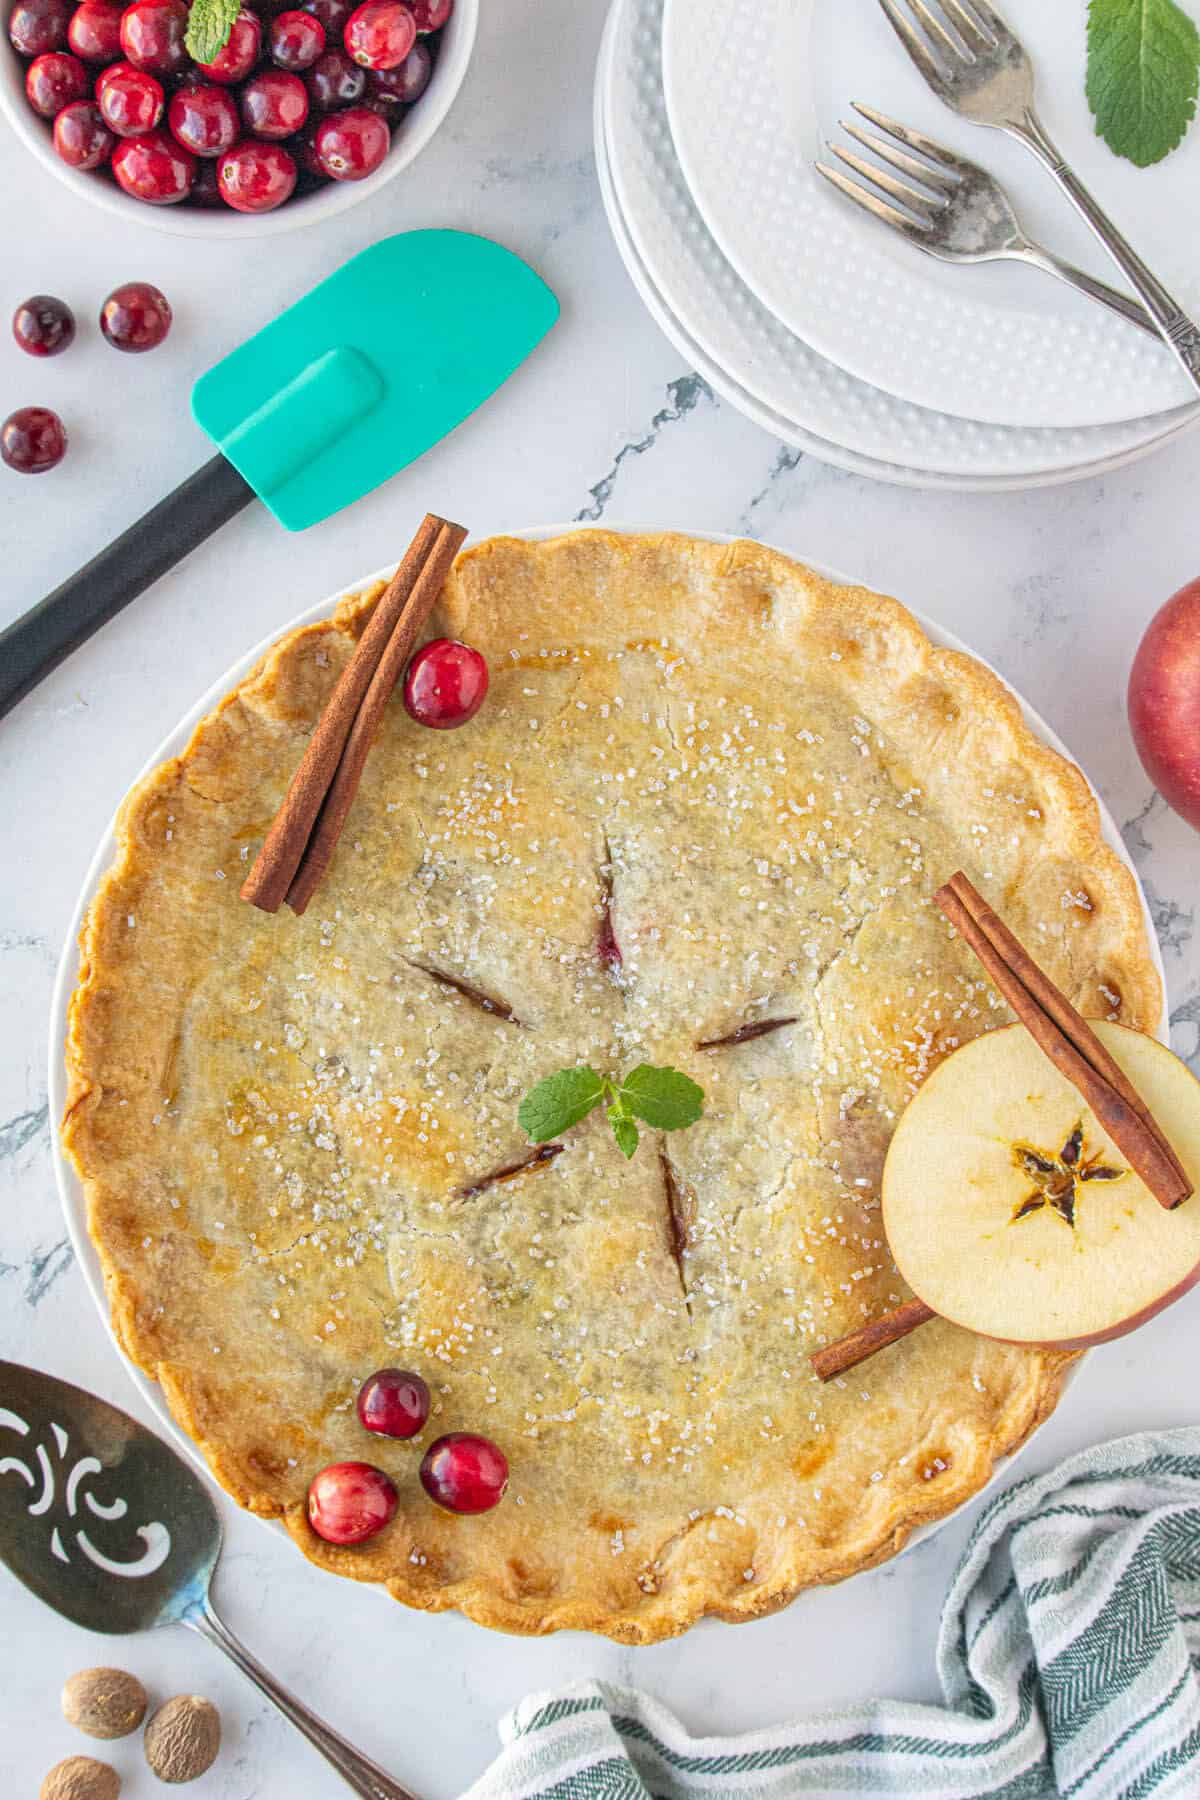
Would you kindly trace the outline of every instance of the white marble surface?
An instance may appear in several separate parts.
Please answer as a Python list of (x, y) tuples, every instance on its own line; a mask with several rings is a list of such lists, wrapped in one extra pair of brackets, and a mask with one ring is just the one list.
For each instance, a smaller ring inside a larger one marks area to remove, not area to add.
[[(489, 409), (407, 475), (297, 542), (251, 509), (79, 653), (0, 727), (0, 1353), (78, 1380), (135, 1412), (141, 1405), (71, 1263), (50, 1167), (45, 1027), (55, 960), (90, 851), (132, 775), (173, 722), (240, 651), (316, 599), (397, 554), (425, 506), (468, 520), (475, 531), (573, 517), (753, 532), (912, 599), (991, 658), (1063, 734), (1111, 805), (1147, 883), (1167, 960), (1176, 1047), (1200, 1064), (1200, 946), (1193, 933), (1200, 841), (1153, 797), (1123, 727), (1122, 692), (1132, 650), (1153, 608), (1200, 569), (1194, 532), (1200, 437), (1107, 479), (1015, 497), (926, 496), (861, 482), (796, 455), (712, 399), (646, 318), (609, 241), (591, 167), (590, 82), (602, 18), (601, 0), (506, 0), (486, 6), (476, 60), (449, 124), (407, 177), (327, 227), (254, 246), (199, 247), (92, 213), (37, 169), (10, 137), (0, 138), (0, 314), (31, 290), (62, 293), (85, 320), (80, 343), (60, 361), (39, 366), (0, 340), (0, 413), (36, 400), (60, 407), (74, 439), (68, 462), (36, 483), (0, 470), (0, 620), (32, 603), (205, 456), (186, 409), (186, 387), (202, 369), (347, 255), (401, 227), (451, 223), (490, 233), (531, 258), (560, 293), (564, 317), (552, 339)], [(908, 1558), (754, 1626), (700, 1628), (681, 1641), (637, 1653), (576, 1636), (529, 1642), (494, 1637), (455, 1617), (425, 1619), (310, 1569), (282, 1537), (223, 1503), (229, 1541), (216, 1589), (223, 1612), (261, 1657), (342, 1730), (430, 1800), (456, 1795), (494, 1751), (496, 1718), (526, 1691), (592, 1672), (648, 1684), (698, 1730), (734, 1730), (858, 1695), (936, 1696), (933, 1654), (940, 1601), (970, 1514)], [(0, 1787), (25, 1800), (54, 1759), (84, 1747), (58, 1716), (58, 1685), (72, 1670), (109, 1658), (135, 1669), (155, 1692), (204, 1691), (223, 1707), (227, 1748), (197, 1794), (212, 1800), (310, 1800), (344, 1791), (304, 1743), (201, 1643), (178, 1630), (123, 1642), (85, 1637), (0, 1573)], [(1034, 1468), (1105, 1435), (1194, 1419), (1200, 1302), (1193, 1297), (1135, 1336), (1095, 1354), (1029, 1454)], [(153, 357), (118, 359), (89, 324), (110, 285), (135, 276), (159, 281), (177, 309), (173, 337)], [(157, 1792), (134, 1743), (114, 1747), (130, 1800)]]

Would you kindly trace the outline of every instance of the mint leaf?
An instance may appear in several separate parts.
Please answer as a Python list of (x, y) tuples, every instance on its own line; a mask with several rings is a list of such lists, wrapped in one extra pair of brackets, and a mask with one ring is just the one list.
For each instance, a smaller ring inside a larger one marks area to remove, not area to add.
[(185, 47), (195, 62), (207, 65), (213, 61), (228, 42), (235, 21), (241, 9), (241, 0), (192, 0), (185, 37)]
[(518, 1111), (518, 1123), (534, 1143), (546, 1142), (580, 1121), (600, 1102), (605, 1090), (605, 1083), (595, 1071), (585, 1065), (562, 1070), (542, 1080), (524, 1098)]
[(1143, 168), (1161, 160), (1182, 141), (1195, 114), (1200, 73), (1200, 33), (1192, 19), (1172, 0), (1089, 0), (1086, 95), (1100, 135), (1114, 152)]
[(622, 1080), (619, 1092), (624, 1108), (655, 1129), (671, 1131), (689, 1126), (698, 1120), (702, 1111), (703, 1091), (694, 1081), (673, 1068), (641, 1064)]
[(632, 1158), (639, 1144), (639, 1132), (633, 1120), (618, 1102), (608, 1108), (607, 1115), (619, 1148), (627, 1159)]

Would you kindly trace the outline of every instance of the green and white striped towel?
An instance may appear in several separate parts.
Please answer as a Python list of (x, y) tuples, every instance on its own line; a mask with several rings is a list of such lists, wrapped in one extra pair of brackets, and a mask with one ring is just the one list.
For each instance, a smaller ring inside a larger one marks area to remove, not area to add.
[(532, 1696), (501, 1724), (505, 1750), (466, 1800), (692, 1800), (784, 1800), (785, 1796), (901, 1795), (976, 1800), (1141, 1800), (1142, 1796), (1200, 1797), (1200, 1427), (1125, 1438), (1080, 1454), (1048, 1474), (1018, 1480), (990, 1502), (973, 1531), (947, 1597), (936, 1656), (946, 1706), (874, 1701), (735, 1738), (693, 1738), (666, 1709), (640, 1691), (589, 1681), (556, 1695)]

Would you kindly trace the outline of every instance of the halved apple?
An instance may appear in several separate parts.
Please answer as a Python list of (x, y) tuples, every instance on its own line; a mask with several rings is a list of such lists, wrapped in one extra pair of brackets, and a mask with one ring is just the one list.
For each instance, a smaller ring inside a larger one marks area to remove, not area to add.
[[(1130, 1332), (1200, 1281), (1200, 1191), (1173, 1211), (1165, 1211), (1134, 1172), (1075, 1089), (1060, 1075), (1020, 1024), (989, 1032), (953, 1053), (933, 1072), (904, 1112), (887, 1154), (881, 1187), (885, 1231), (899, 1271), (917, 1296), (944, 1318), (988, 1337), (1065, 1349), (1086, 1347)], [(1141, 1095), (1193, 1181), (1200, 1190), (1200, 1084), (1182, 1062), (1153, 1038), (1117, 1024), (1089, 1022)]]

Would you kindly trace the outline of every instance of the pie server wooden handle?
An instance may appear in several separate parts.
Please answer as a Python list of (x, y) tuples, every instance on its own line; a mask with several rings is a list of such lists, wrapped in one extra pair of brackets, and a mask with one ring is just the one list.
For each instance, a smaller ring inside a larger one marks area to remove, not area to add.
[(223, 455), (217, 454), (69, 579), (0, 634), (0, 719), (8, 713), (33, 687), (106, 622), (247, 505), (257, 494)]

